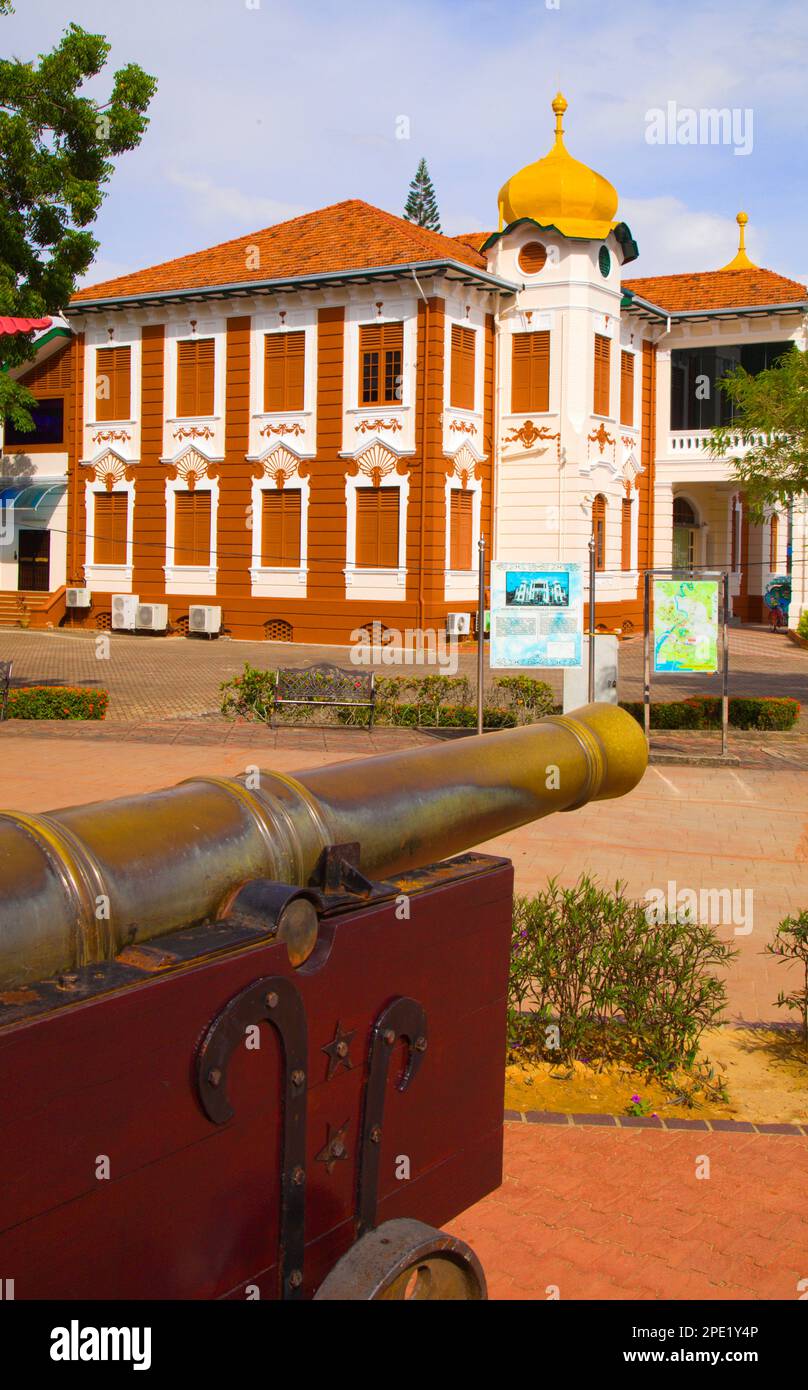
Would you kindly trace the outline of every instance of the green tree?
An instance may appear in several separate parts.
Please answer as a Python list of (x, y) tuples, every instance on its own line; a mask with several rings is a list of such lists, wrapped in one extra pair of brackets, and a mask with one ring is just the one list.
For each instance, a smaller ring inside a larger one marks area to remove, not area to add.
[[(762, 519), (765, 509), (776, 504), (786, 505), (808, 492), (808, 354), (794, 347), (769, 368), (753, 376), (739, 365), (720, 380), (719, 387), (733, 404), (732, 424), (714, 427), (706, 449), (715, 457), (733, 458), (736, 479), (745, 492), (752, 517), (757, 521)], [(735, 455), (737, 436), (742, 439), (748, 450), (742, 455)]]
[(435, 191), (425, 159), (421, 157), (414, 177), (411, 183), (403, 215), (405, 219), (436, 232), (441, 232), (440, 219)]
[[(111, 48), (102, 35), (90, 34), (71, 22), (53, 51), (28, 61), (17, 58), (0, 60), (0, 315), (42, 317), (64, 308), (93, 259), (99, 244), (88, 228), (95, 220), (114, 166), (112, 157), (138, 146), (148, 123), (146, 112), (157, 82), (134, 63), (114, 72), (110, 97), (104, 102), (80, 94), (82, 86), (103, 71)], [(29, 337), (0, 337), (0, 418), (10, 417), (19, 428), (31, 428), (32, 394), (9, 376), (7, 372), (33, 358)], [(0, 14), (11, 13), (10, 0), (0, 0)]]

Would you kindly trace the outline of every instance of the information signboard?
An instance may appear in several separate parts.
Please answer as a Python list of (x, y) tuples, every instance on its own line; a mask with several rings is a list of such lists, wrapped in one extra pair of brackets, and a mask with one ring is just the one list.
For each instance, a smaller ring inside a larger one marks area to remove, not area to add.
[(574, 563), (554, 562), (543, 565), (535, 561), (513, 562), (493, 562), (491, 569), (491, 612), (490, 665), (492, 669), (517, 668), (574, 668), (582, 665), (583, 602), (581, 565)]
[(653, 578), (653, 672), (713, 673), (719, 670), (718, 618), (719, 594), (719, 581), (711, 579)]

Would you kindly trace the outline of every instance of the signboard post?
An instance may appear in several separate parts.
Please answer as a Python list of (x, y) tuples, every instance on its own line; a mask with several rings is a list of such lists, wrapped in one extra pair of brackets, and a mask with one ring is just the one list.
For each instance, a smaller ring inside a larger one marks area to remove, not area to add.
[(729, 578), (726, 571), (701, 571), (685, 575), (680, 571), (648, 570), (644, 577), (644, 676), (643, 680), (644, 724), (646, 739), (650, 741), (650, 693), (652, 673), (679, 674), (715, 673), (719, 670), (719, 627), (721, 631), (722, 704), (722, 756), (726, 756), (728, 749), (728, 650)]
[(477, 662), (477, 734), (483, 734), (484, 712), (484, 643), (485, 621), (485, 536), (481, 533), (478, 544), (479, 563), (478, 588), (477, 638), (478, 647)]
[(554, 561), (543, 566), (535, 561), (499, 561), (491, 564), (491, 612), (490, 665), (492, 669), (520, 668), (581, 668), (583, 659), (583, 591), (581, 565)]

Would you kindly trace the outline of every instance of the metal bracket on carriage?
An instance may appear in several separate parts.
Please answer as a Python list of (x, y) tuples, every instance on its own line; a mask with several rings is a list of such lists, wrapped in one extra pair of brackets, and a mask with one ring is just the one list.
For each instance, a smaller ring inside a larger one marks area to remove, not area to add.
[(403, 1037), (407, 1045), (406, 1065), (396, 1084), (399, 1091), (406, 1091), (419, 1069), (428, 1044), (426, 1011), (421, 1003), (409, 997), (401, 996), (391, 1002), (376, 1019), (371, 1032), (368, 1059), (368, 1076), (364, 1098), (356, 1222), (357, 1235), (361, 1236), (376, 1226), (379, 1172), (386, 1092), (391, 1060), (396, 1042)]
[(283, 1063), (282, 1147), (281, 1194), (279, 1221), (280, 1291), (282, 1299), (301, 1298), (305, 1244), (306, 1124), (308, 1088), (308, 1030), (304, 1005), (296, 986), (284, 977), (265, 977), (250, 984), (229, 1001), (212, 1022), (199, 1047), (196, 1065), (196, 1090), (204, 1113), (213, 1124), (222, 1125), (234, 1118), (227, 1087), (229, 1061), (234, 1051), (243, 1041), (247, 1027), (265, 1022), (271, 1025), (280, 1040)]
[(393, 882), (368, 879), (360, 870), (360, 843), (356, 841), (348, 843), (330, 846), (323, 850), (310, 880), (310, 887), (321, 892), (324, 911), (374, 902), (396, 895), (401, 891)]

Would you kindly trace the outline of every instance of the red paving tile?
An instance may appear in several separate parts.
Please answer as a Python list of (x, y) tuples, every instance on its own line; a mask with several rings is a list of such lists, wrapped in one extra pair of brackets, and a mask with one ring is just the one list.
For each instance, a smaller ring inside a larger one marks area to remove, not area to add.
[[(448, 1229), (471, 1244), (484, 1264), (491, 1298), (548, 1299), (547, 1286), (558, 1285), (562, 1299), (796, 1299), (799, 1278), (808, 1278), (808, 1141), (784, 1136), (675, 1133), (529, 1126), (511, 1122), (505, 1126), (505, 1173), (503, 1187), (450, 1223)], [(601, 1177), (616, 1159), (623, 1180), (604, 1220)], [(561, 1173), (574, 1179), (577, 1195), (559, 1199), (560, 1185), (551, 1179)], [(695, 1178), (696, 1155), (705, 1154), (711, 1159), (711, 1178)], [(666, 1182), (659, 1183), (660, 1165), (664, 1165)]]

